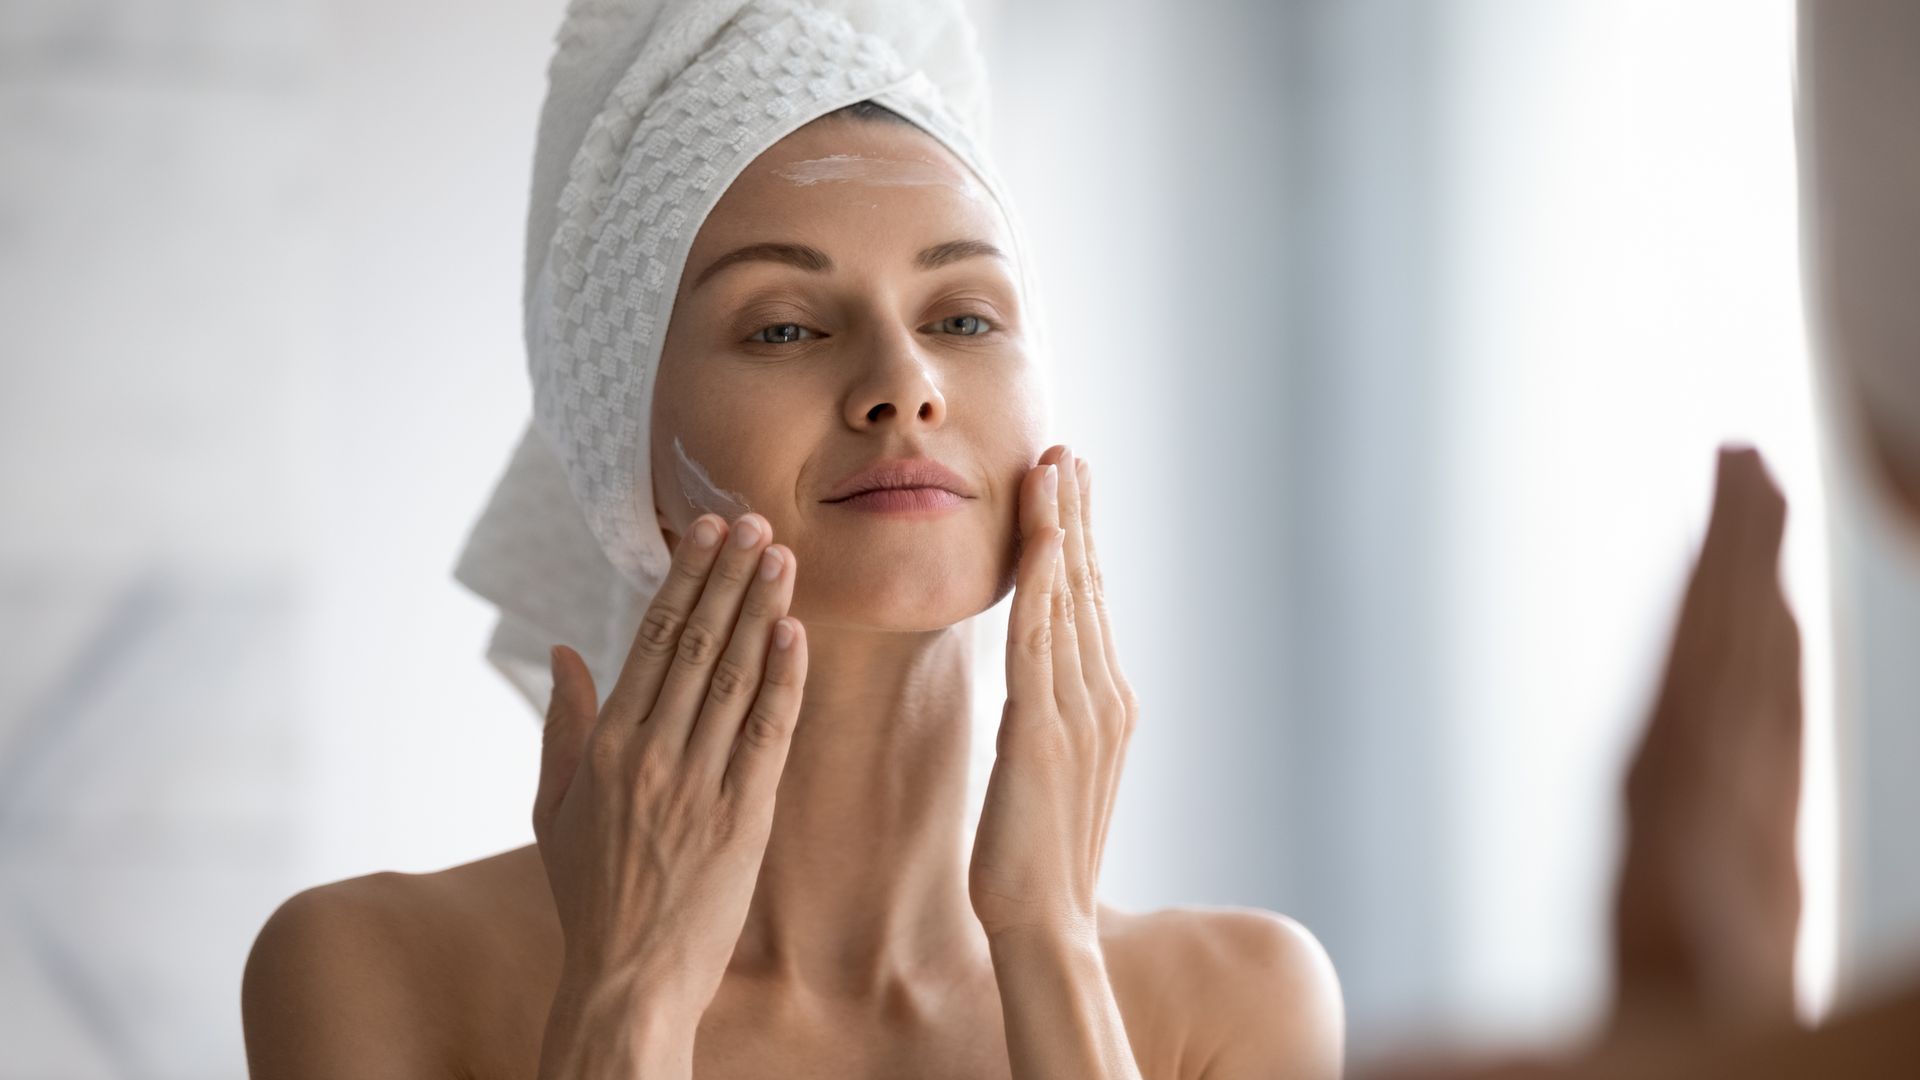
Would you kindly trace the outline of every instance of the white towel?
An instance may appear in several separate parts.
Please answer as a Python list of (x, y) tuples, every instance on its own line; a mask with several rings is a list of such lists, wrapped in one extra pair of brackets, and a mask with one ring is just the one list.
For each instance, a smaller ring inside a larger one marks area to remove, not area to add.
[[(1025, 234), (985, 153), (987, 106), (984, 64), (961, 0), (572, 0), (558, 30), (536, 147), (528, 222), (524, 325), (533, 396), (532, 418), (456, 564), (454, 578), (501, 609), (485, 656), (542, 716), (551, 690), (548, 648), (564, 642), (586, 659), (603, 703), (623, 665), (636, 628), (671, 560), (653, 508), (648, 429), (654, 373), (678, 281), (694, 235), (733, 178), (773, 143), (813, 119), (858, 100), (876, 100), (935, 136), (975, 173), (1006, 213), (1029, 310), (1040, 310)], [(1046, 332), (1037, 324), (1033, 348), (1044, 358)]]

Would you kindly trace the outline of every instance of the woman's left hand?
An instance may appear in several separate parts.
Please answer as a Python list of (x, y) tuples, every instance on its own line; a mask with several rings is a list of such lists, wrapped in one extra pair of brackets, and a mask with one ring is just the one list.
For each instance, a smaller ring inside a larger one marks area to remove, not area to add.
[(989, 936), (1029, 930), (1096, 942), (1096, 884), (1119, 775), (1139, 711), (1136, 697), (1119, 669), (1091, 530), (1088, 467), (1058, 444), (1044, 453), (1020, 486), (1019, 528), (1022, 543), (1006, 652), (1008, 691), (970, 868), (970, 899)]

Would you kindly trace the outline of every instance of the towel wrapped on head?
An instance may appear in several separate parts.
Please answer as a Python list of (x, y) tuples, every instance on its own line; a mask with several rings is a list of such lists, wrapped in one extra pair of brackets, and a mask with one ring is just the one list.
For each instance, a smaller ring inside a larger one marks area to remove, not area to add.
[(693, 237), (729, 185), (761, 152), (810, 121), (858, 101), (876, 101), (935, 137), (976, 175), (1006, 216), (1027, 297), (1036, 296), (1023, 231), (985, 151), (987, 108), (984, 64), (961, 0), (572, 0), (558, 30), (536, 147), (527, 233), (524, 325), (533, 414), (454, 568), (455, 579), (500, 609), (485, 655), (540, 715), (551, 693), (548, 648), (564, 642), (585, 658), (604, 704), (671, 555), (654, 513), (649, 444), (651, 397), (667, 324)]

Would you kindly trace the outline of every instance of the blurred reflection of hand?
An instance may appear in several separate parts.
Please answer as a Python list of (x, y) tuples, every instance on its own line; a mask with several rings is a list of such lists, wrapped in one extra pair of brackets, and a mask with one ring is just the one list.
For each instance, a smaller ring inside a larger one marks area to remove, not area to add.
[(1375, 1071), (1372, 1080), (1584, 1080), (1705, 1076), (1699, 1066), (1754, 1049), (1738, 1033), (1793, 1028), (1793, 961), (1800, 901), (1795, 839), (1801, 763), (1800, 639), (1777, 572), (1787, 506), (1756, 450), (1721, 449), (1711, 521), (1682, 603), (1658, 697), (1625, 781), (1626, 845), (1615, 901), (1615, 994), (1612, 1020), (1598, 1045), (1560, 1062), (1515, 1059), (1477, 1065), (1423, 1061)]
[(1712, 515), (1701, 552), (1683, 600), (1659, 696), (1625, 782), (1626, 846), (1615, 901), (1615, 1028), (1648, 1025), (1739, 1027), (1793, 1021), (1793, 961), (1800, 904), (1795, 839), (1801, 768), (1800, 638), (1780, 584), (1778, 564), (1787, 506), (1756, 450), (1721, 450)]

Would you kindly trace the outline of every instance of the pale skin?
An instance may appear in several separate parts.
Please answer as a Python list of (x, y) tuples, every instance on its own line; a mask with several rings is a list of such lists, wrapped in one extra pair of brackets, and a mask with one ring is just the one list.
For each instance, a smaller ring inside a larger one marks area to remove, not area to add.
[[(1129, 737), (1143, 712), (1124, 675), (1095, 543), (1092, 468), (1043, 432), (1012, 241), (992, 200), (938, 142), (905, 125), (832, 116), (789, 135), (742, 172), (697, 234), (670, 320), (654, 402), (651, 452), (659, 520), (676, 562), (603, 709), (578, 654), (558, 649), (534, 821), (537, 844), (431, 875), (379, 874), (304, 891), (277, 911), (255, 943), (242, 994), (254, 1076), (671, 1077), (826, 1076), (1208, 1078), (1339, 1075), (1342, 1031), (1338, 987), (1323, 951), (1296, 922), (1253, 908), (1181, 908), (1134, 915), (1097, 902), (1098, 876)], [(1008, 690), (978, 835), (964, 835), (972, 617), (1009, 596)], [(875, 459), (932, 455), (966, 480), (965, 505), (936, 517), (880, 517), (821, 502), (832, 484)], [(755, 509), (731, 520), (688, 502), (676, 476), (675, 435), (719, 484)], [(744, 245), (789, 244), (782, 258), (719, 260)], [(713, 527), (716, 547), (693, 543), (697, 527)]]

